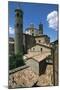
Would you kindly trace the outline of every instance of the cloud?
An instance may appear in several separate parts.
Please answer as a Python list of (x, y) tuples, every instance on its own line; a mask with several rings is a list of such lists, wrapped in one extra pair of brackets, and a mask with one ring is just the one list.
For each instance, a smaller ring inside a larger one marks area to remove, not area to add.
[(14, 28), (13, 27), (9, 27), (9, 36), (14, 36)]
[(47, 16), (47, 20), (50, 28), (54, 29), (56, 32), (58, 29), (58, 12), (57, 11), (54, 11), (50, 12)]

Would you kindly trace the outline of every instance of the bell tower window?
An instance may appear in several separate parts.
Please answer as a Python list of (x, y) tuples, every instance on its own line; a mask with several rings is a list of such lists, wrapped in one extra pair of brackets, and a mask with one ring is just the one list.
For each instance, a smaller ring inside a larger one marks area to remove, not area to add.
[(19, 27), (19, 24), (17, 22), (16, 27)]
[(19, 17), (19, 13), (17, 13), (16, 16)]

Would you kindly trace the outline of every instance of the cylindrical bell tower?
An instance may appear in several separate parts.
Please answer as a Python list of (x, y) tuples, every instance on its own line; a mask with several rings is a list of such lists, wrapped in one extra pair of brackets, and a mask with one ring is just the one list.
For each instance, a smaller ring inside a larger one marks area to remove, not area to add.
[(39, 25), (39, 35), (42, 34), (43, 34), (43, 24), (41, 22)]
[(21, 9), (16, 9), (15, 12), (15, 54), (23, 54), (23, 13)]

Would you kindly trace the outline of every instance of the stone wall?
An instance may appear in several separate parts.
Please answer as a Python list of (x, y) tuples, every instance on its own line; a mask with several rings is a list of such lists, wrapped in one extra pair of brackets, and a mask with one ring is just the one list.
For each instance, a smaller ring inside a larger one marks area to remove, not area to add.
[(55, 64), (54, 62), (55, 66), (54, 64), (55, 72), (55, 85), (58, 85), (58, 76), (59, 78), (58, 73), (59, 69), (58, 62), (58, 47), (56, 47), (55, 50), (54, 54), (54, 58)]
[(47, 36), (41, 35), (43, 36), (39, 36), (35, 37), (36, 43), (40, 43), (44, 44), (47, 43), (45, 44), (50, 44), (50, 38)]
[(49, 63), (46, 68), (45, 73), (40, 75), (38, 79), (37, 85), (40, 86), (53, 86), (53, 65), (49, 65)]
[(44, 74), (46, 70), (47, 64), (46, 65), (46, 60), (41, 60), (43, 61), (39, 62), (33, 59), (30, 59), (26, 61), (26, 64), (31, 67), (34, 72), (39, 75)]
[(50, 52), (51, 54), (51, 49), (43, 46), (41, 45), (36, 45), (34, 46), (27, 51), (30, 52), (43, 52), (41, 53), (46, 52)]
[(58, 72), (59, 70), (59, 66), (58, 61), (59, 63), (58, 58), (58, 46), (57, 44), (54, 48), (53, 57), (53, 65), (54, 77), (54, 85), (56, 86), (60, 83), (58, 82), (59, 78)]
[[(33, 36), (25, 34), (23, 34), (23, 46), (22, 44), (23, 49), (23, 53), (25, 53), (26, 54), (28, 49), (34, 46), (35, 44), (35, 40)], [(15, 42), (13, 38), (10, 39), (9, 37), (9, 54), (12, 54), (12, 51), (14, 54), (15, 48), (14, 50), (15, 43), (13, 42)], [(12, 40), (13, 40), (13, 41), (12, 42)]]
[(31, 87), (34, 85), (34, 82), (35, 84), (38, 79), (38, 75), (35, 74), (30, 67), (25, 68), (20, 70), (17, 70), (16, 72), (9, 74), (9, 84), (8, 82), (9, 86), (10, 90), (12, 88), (18, 88)]
[(30, 59), (26, 61), (26, 64), (31, 67), (33, 71), (39, 75), (39, 63), (36, 61), (32, 59)]
[(45, 43), (45, 38), (43, 37), (37, 37), (36, 39), (35, 37), (36, 43), (43, 43), (41, 44)]

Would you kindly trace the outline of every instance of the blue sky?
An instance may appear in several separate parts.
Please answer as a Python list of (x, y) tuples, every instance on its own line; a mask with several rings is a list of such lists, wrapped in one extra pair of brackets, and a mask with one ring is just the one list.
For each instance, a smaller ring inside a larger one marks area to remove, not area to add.
[[(33, 3), (26, 3), (22, 2), (24, 3), (20, 2), (11, 2), (11, 0), (8, 4), (8, 12), (9, 24), (9, 28), (11, 28), (13, 33), (14, 33), (14, 29), (15, 19), (15, 14), (14, 10), (17, 8), (21, 8), (22, 9), (24, 13), (23, 18), (23, 28), (24, 32), (25, 30), (30, 24), (31, 23), (33, 23), (36, 28), (38, 28), (38, 24), (39, 26), (40, 22), (43, 23), (44, 34), (47, 34), (51, 39), (51, 41), (53, 41), (57, 39), (57, 36), (58, 30), (55, 30), (54, 26), (55, 28), (56, 24), (53, 22), (54, 25), (55, 24), (55, 26), (53, 25), (52, 26), (50, 25), (49, 27), (50, 21), (49, 23), (50, 17), (48, 21), (47, 19), (48, 15), (50, 14), (50, 16), (53, 16), (53, 12), (56, 11), (54, 12), (58, 12), (58, 5), (54, 4), (45, 4), (37, 3), (39, 4)], [(54, 15), (55, 17), (53, 18), (56, 18), (55, 13)], [(52, 15), (51, 14), (52, 11)], [(55, 22), (55, 19), (54, 20)]]

